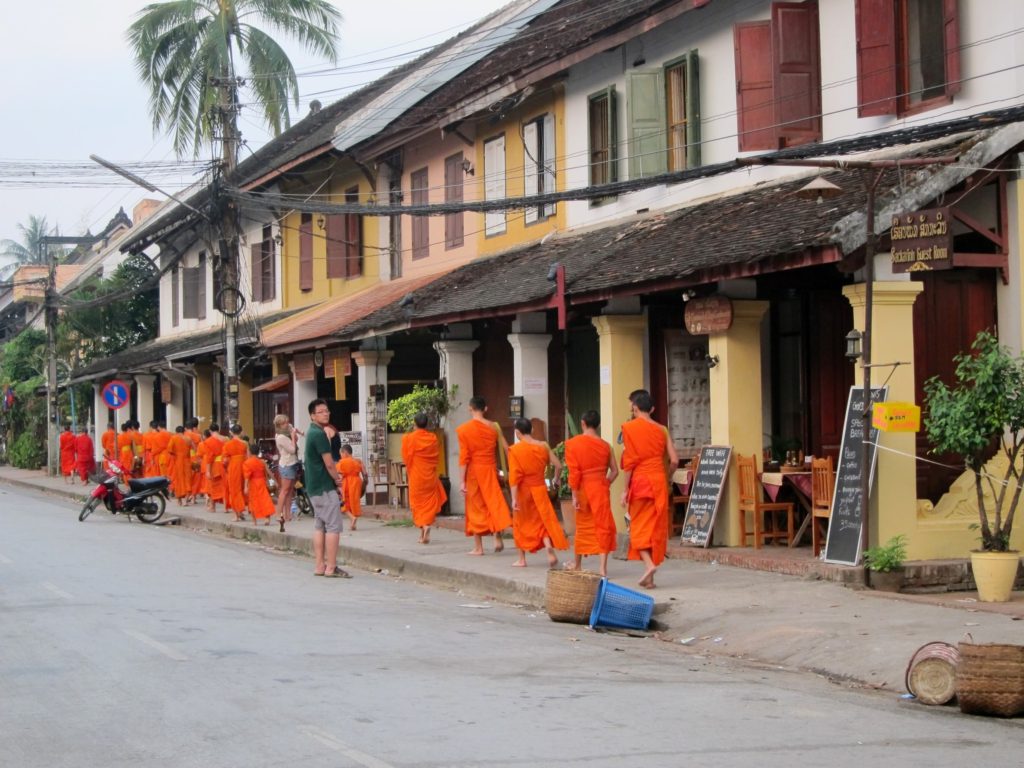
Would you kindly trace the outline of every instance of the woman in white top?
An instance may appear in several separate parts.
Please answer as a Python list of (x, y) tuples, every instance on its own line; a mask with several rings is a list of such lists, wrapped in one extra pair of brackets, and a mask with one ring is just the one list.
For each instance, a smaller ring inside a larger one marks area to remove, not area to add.
[(294, 494), (294, 486), (298, 473), (297, 439), (302, 433), (290, 423), (287, 415), (279, 414), (274, 418), (275, 439), (278, 455), (278, 465), (281, 483), (278, 495), (277, 506), (278, 518), (281, 530), (284, 531), (284, 523), (291, 520), (291, 505)]

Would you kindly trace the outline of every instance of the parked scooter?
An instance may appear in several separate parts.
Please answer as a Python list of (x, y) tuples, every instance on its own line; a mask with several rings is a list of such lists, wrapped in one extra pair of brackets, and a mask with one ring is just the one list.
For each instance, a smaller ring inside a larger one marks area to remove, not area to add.
[[(304, 472), (301, 460), (298, 464), (298, 476), (293, 485), (295, 509), (297, 514), (310, 516), (314, 515), (312, 504), (306, 491), (303, 486)], [(271, 475), (275, 481), (275, 490), (280, 487), (280, 477), (277, 453), (269, 449), (261, 442), (259, 456), (265, 463)]]
[(79, 516), (79, 521), (84, 521), (101, 503), (113, 514), (121, 513), (134, 516), (146, 523), (154, 523), (164, 514), (166, 500), (169, 495), (169, 478), (162, 476), (128, 480), (129, 493), (125, 493), (120, 484), (124, 474), (124, 467), (118, 461), (109, 461), (110, 471), (91, 493)]

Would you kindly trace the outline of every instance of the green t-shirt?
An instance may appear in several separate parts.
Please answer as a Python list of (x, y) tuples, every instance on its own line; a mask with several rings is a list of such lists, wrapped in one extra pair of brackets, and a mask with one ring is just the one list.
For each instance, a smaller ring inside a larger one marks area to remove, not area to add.
[(304, 452), (304, 471), (306, 492), (311, 496), (321, 495), (329, 491), (338, 489), (336, 485), (324, 464), (323, 454), (330, 454), (331, 450), (329, 441), (323, 429), (319, 425), (311, 424), (306, 436), (306, 440)]

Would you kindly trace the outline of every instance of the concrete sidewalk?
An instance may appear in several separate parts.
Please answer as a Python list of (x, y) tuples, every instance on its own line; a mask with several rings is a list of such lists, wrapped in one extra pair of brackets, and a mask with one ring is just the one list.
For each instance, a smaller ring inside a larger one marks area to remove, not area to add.
[[(903, 692), (906, 665), (917, 648), (931, 641), (959, 642), (969, 634), (975, 642), (1024, 643), (1024, 593), (1016, 591), (1008, 604), (983, 604), (972, 591), (916, 595), (878, 593), (819, 579), (812, 570), (804, 577), (724, 565), (714, 559), (715, 550), (700, 552), (711, 560), (668, 559), (657, 573), (657, 620), (667, 628), (656, 635), (689, 653), (727, 655), (785, 668), (812, 671), (834, 679)], [(342, 538), (342, 557), (347, 567), (356, 569), (355, 580), (374, 572), (465, 592), (477, 599), (492, 599), (539, 609), (544, 603), (546, 560), (542, 552), (528, 557), (529, 568), (512, 568), (517, 555), (508, 536), (503, 554), (468, 557), (469, 545), (456, 518), (438, 518), (443, 527), (433, 530), (431, 545), (418, 545), (418, 531), (403, 520), (374, 520), (375, 514), (392, 515), (393, 509), (367, 507), (355, 533), (346, 530)], [(178, 517), (183, 528), (229, 535), (261, 545), (303, 553), (311, 552), (312, 519), (290, 522), (287, 533), (279, 533), (276, 521), (269, 527), (234, 522), (231, 514), (209, 512), (201, 506), (181, 507), (171, 501), (164, 517)], [(92, 486), (70, 485), (39, 472), (0, 467), (0, 483), (53, 493), (79, 503)], [(614, 559), (610, 564), (610, 579), (631, 589), (641, 573), (641, 564)], [(770, 557), (765, 550), (750, 552), (755, 563)], [(744, 550), (716, 550), (735, 561)], [(356, 581), (338, 581), (338, 589), (350, 588)], [(567, 624), (566, 632), (579, 630)]]

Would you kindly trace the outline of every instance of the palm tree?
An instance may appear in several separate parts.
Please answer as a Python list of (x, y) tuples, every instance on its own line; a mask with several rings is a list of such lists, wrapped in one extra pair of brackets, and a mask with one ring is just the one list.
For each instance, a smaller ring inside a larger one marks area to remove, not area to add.
[[(174, 135), (174, 149), (182, 157), (190, 147), (196, 157), (203, 143), (216, 135), (224, 139), (223, 159), (228, 170), (234, 167), (238, 144), (237, 114), (239, 107), (237, 87), (245, 82), (262, 112), (267, 125), (276, 135), (290, 125), (289, 99), (298, 107), (299, 92), (295, 71), (287, 55), (274, 39), (251, 22), (296, 39), (308, 51), (335, 61), (337, 54), (337, 27), (341, 16), (328, 0), (172, 0), (148, 5), (140, 11), (127, 33), (140, 75), (150, 89), (150, 107), (155, 131), (165, 130)], [(240, 80), (234, 57), (240, 56), (245, 63), (246, 81)]]
[(56, 229), (49, 226), (45, 216), (30, 215), (27, 224), (20, 224), (16, 225), (22, 236), (21, 243), (7, 238), (0, 242), (0, 256), (12, 258), (19, 264), (47, 264), (51, 247), (43, 243), (43, 238), (57, 234)]

